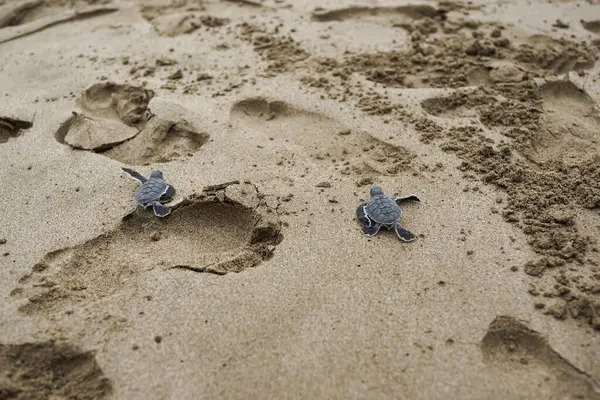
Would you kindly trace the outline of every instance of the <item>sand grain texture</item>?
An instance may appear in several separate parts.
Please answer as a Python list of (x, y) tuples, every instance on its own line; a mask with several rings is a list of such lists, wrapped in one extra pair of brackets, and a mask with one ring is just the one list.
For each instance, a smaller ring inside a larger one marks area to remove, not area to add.
[[(556, 399), (600, 399), (600, 50), (598, 1), (399, 1), (381, 2), (257, 0), (64, 0), (26, 1), (0, 0), (0, 205), (4, 211), (0, 232), (0, 295), (3, 299), (0, 326), (0, 398), (229, 399), (267, 398)], [(362, 235), (354, 214), (375, 183), (392, 195), (417, 195), (422, 202), (403, 205), (402, 224), (418, 238), (405, 244), (386, 229), (371, 239)], [(120, 172), (125, 166), (147, 175), (157, 167), (177, 190), (170, 216), (160, 220), (149, 210), (135, 209), (136, 183)]]

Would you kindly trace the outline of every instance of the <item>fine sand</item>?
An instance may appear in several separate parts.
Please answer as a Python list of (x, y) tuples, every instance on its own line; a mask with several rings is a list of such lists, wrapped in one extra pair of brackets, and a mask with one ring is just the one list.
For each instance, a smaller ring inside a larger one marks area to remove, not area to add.
[[(409, 1), (291, 0), (0, 0), (0, 299), (0, 399), (600, 399), (600, 0)], [(368, 198), (371, 185), (380, 185), (388, 194), (417, 195), (422, 201), (403, 204), (402, 224), (418, 238), (407, 244), (385, 229), (373, 238), (363, 236), (354, 211)], [(120, 171), (125, 166), (146, 175), (158, 168), (176, 189), (169, 216), (161, 218), (134, 206), (137, 183)]]

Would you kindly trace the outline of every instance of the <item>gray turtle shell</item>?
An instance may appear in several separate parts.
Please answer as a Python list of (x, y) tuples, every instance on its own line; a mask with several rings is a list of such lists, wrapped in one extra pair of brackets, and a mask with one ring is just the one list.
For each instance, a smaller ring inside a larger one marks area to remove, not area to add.
[(149, 178), (136, 192), (136, 199), (138, 203), (142, 205), (150, 203), (154, 201), (158, 201), (165, 192), (168, 186), (165, 181), (159, 178)]
[(402, 211), (401, 209), (393, 198), (386, 196), (374, 196), (368, 203), (365, 208), (368, 217), (377, 223), (384, 224), (392, 224), (398, 220), (402, 216)]

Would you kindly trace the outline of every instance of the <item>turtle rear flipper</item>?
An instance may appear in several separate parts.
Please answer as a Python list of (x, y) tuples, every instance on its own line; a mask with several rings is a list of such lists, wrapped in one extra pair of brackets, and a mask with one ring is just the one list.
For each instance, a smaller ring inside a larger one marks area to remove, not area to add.
[(129, 168), (121, 167), (122, 171), (128, 174), (129, 176), (143, 184), (144, 183), (147, 181), (147, 178), (146, 178), (137, 172)]
[(357, 217), (359, 221), (363, 227), (369, 227), (373, 224), (371, 220), (367, 215), (365, 211), (365, 207), (367, 203), (366, 202), (359, 205), (356, 211)]
[(416, 239), (416, 237), (414, 234), (402, 227), (399, 221), (398, 221), (394, 224), (394, 228), (397, 235), (400, 239), (401, 240), (405, 242), (410, 242)]
[(362, 230), (365, 235), (369, 237), (375, 236), (379, 231), (382, 225), (378, 223), (372, 223), (372, 225), (368, 226), (362, 225)]
[(175, 194), (176, 190), (175, 189), (172, 185), (167, 185), (167, 188), (166, 188), (164, 193), (161, 195), (160, 200), (162, 202), (167, 202), (173, 198)]
[(369, 218), (365, 210), (366, 203), (362, 203), (356, 210), (357, 217), (361, 225), (363, 233), (367, 236), (371, 237), (377, 234), (381, 228), (381, 224), (376, 223)]
[(171, 211), (169, 207), (164, 206), (164, 205), (157, 201), (151, 203), (153, 210), (156, 216), (160, 217), (164, 217), (170, 214)]
[(420, 202), (420, 199), (415, 195), (411, 195), (407, 196), (401, 197), (396, 197), (395, 200), (397, 204), (407, 201), (415, 201)]

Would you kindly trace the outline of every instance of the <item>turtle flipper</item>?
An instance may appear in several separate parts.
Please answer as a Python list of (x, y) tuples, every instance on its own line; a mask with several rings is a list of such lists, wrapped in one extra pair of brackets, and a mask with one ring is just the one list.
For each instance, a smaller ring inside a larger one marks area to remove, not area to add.
[(162, 204), (158, 201), (156, 201), (152, 203), (153, 210), (156, 216), (160, 217), (164, 217), (170, 214), (171, 210), (167, 207)]
[(367, 215), (365, 211), (365, 207), (368, 203), (362, 203), (356, 210), (357, 217), (361, 225), (363, 233), (367, 236), (371, 237), (377, 234), (381, 228), (381, 224), (376, 223), (370, 219)]
[(397, 204), (407, 201), (415, 201), (420, 202), (420, 199), (415, 195), (408, 195), (410, 196), (396, 197), (395, 200)]
[(410, 242), (416, 239), (415, 235), (409, 231), (402, 227), (402, 226), (398, 220), (394, 225), (394, 228), (397, 235), (400, 239), (401, 240), (405, 242)]
[(362, 225), (362, 230), (365, 235), (369, 237), (375, 236), (379, 231), (382, 225), (378, 223), (373, 222), (370, 226)]
[(165, 202), (171, 200), (174, 196), (176, 191), (174, 187), (171, 185), (167, 185), (167, 186), (164, 193), (161, 195), (160, 200), (161, 202)]
[(129, 176), (143, 184), (144, 183), (147, 181), (147, 178), (146, 178), (137, 172), (129, 168), (121, 167), (122, 171), (128, 174)]
[(358, 207), (356, 211), (357, 217), (359, 221), (363, 227), (369, 227), (373, 224), (372, 223), (371, 219), (367, 216), (364, 207), (365, 207), (367, 203), (363, 203), (358, 206)]

